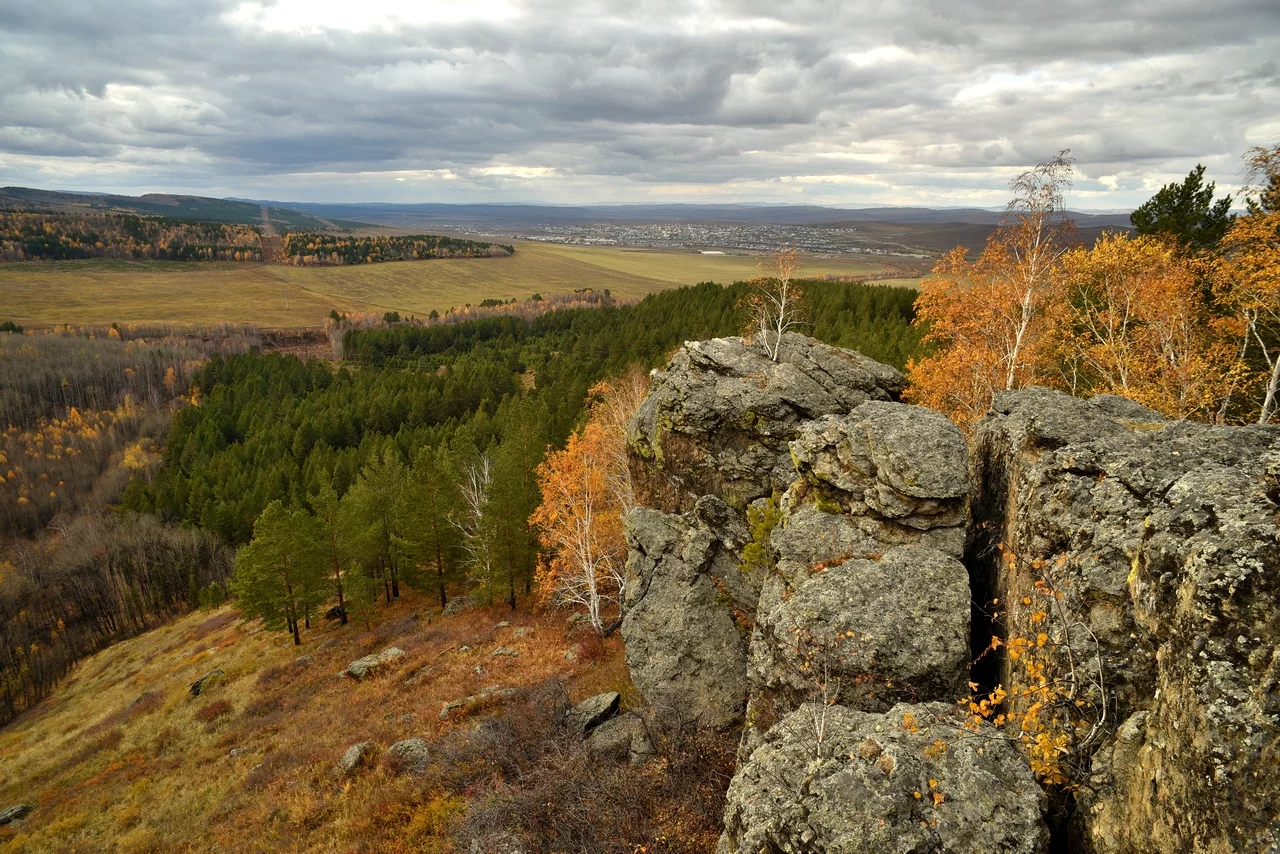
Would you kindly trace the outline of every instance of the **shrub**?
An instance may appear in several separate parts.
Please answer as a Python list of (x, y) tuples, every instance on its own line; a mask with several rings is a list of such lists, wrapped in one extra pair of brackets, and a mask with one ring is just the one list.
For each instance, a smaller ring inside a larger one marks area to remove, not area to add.
[(224, 699), (219, 699), (208, 704), (202, 707), (195, 712), (194, 716), (197, 721), (208, 724), (211, 724), (218, 719), (229, 714), (233, 711), (233, 707), (230, 702)]

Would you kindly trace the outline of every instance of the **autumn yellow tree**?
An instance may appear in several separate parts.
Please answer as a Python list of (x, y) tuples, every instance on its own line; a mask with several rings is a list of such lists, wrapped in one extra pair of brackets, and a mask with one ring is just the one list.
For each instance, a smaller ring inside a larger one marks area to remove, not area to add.
[(635, 505), (625, 447), (625, 426), (643, 398), (646, 386), (645, 374), (636, 368), (614, 383), (600, 383), (591, 389), (591, 413), (585, 428), (571, 435), (564, 449), (549, 455), (537, 470), (542, 502), (531, 518), (545, 552), (539, 568), (538, 581), (544, 604), (583, 606), (594, 630), (605, 635), (604, 613), (613, 605), (621, 609), (625, 574), (626, 550), (621, 517)]
[(1063, 258), (1061, 299), (1050, 309), (1051, 340), (1055, 340), (1065, 388), (1073, 393), (1111, 393), (1125, 396), (1173, 418), (1212, 419), (1236, 369), (1234, 334), (1238, 325), (1229, 318), (1217, 317), (1193, 266), (1167, 238), (1106, 234), (1089, 249), (1077, 247)]
[(1250, 213), (1237, 219), (1222, 241), (1219, 255), (1214, 261), (1215, 296), (1240, 319), (1242, 328), (1240, 361), (1261, 366), (1256, 392), (1258, 424), (1267, 424), (1275, 419), (1280, 401), (1280, 147), (1251, 149), (1245, 156), (1250, 180), (1243, 193)]
[(1074, 240), (1074, 226), (1065, 211), (1065, 192), (1071, 186), (1072, 159), (1066, 150), (1011, 180), (1012, 197), (1001, 223), (976, 261), (970, 261), (963, 246), (952, 251), (937, 264), (916, 302), (917, 323), (929, 328), (925, 340), (932, 354), (908, 363), (911, 400), (943, 411), (963, 426), (972, 422), (988, 408), (995, 392), (1040, 383), (1050, 367), (1045, 354), (1048, 309), (1055, 299), (1062, 257)]

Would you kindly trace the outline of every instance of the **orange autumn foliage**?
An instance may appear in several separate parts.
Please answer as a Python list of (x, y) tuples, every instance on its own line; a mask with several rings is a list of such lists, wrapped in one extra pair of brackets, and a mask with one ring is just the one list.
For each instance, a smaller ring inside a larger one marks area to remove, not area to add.
[(1070, 183), (1071, 161), (1066, 151), (1011, 181), (1014, 194), (1006, 216), (976, 261), (970, 261), (963, 246), (952, 251), (935, 266), (932, 277), (923, 284), (916, 305), (917, 322), (930, 328), (924, 343), (933, 347), (933, 354), (908, 362), (911, 401), (943, 411), (963, 426), (972, 422), (987, 409), (995, 392), (1044, 382), (1048, 306), (1053, 302), (1058, 281), (1055, 273), (1075, 231), (1071, 222), (1065, 218), (1064, 193)]
[(1214, 261), (1215, 292), (1220, 301), (1236, 313), (1243, 325), (1242, 359), (1247, 352), (1259, 352), (1265, 371), (1261, 379), (1259, 424), (1270, 423), (1276, 415), (1280, 398), (1280, 353), (1275, 352), (1275, 342), (1280, 335), (1280, 210), (1267, 210), (1256, 205), (1253, 212), (1237, 219), (1222, 241), (1222, 255)]
[(625, 575), (626, 549), (621, 519), (634, 504), (625, 443), (625, 425), (645, 395), (646, 381), (644, 373), (635, 368), (615, 383), (600, 383), (591, 389), (592, 403), (590, 420), (581, 431), (570, 436), (565, 448), (550, 455), (537, 469), (542, 502), (531, 518), (545, 552), (539, 567), (538, 580), (544, 603), (584, 607), (595, 631), (604, 632), (603, 613), (611, 607), (620, 607)]
[(1061, 297), (1051, 311), (1062, 385), (1067, 391), (1120, 394), (1172, 418), (1212, 418), (1236, 370), (1235, 351), (1240, 332), (1235, 319), (1216, 317), (1191, 263), (1181, 256), (1172, 242), (1149, 236), (1131, 238), (1124, 233), (1103, 235), (1092, 249), (1075, 248), (1063, 258)]

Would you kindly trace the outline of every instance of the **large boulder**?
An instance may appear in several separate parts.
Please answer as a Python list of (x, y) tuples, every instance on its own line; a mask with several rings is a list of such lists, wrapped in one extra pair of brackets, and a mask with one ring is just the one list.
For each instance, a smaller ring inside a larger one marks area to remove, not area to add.
[(739, 767), (728, 790), (725, 812), (725, 835), (718, 850), (727, 854), (903, 854), (1042, 854), (1048, 850), (1049, 834), (1041, 817), (1046, 797), (1017, 749), (988, 724), (969, 731), (954, 704), (935, 703), (914, 705), (901, 704), (882, 714), (855, 711), (842, 706), (804, 705), (773, 726), (747, 761)]
[(358, 681), (370, 677), (394, 661), (404, 656), (404, 651), (394, 646), (377, 653), (365, 656), (350, 663), (344, 672), (348, 676)]
[(633, 683), (651, 704), (719, 729), (739, 720), (746, 700), (746, 641), (736, 621), (731, 596), (721, 590), (709, 569), (719, 549), (717, 539), (691, 515), (674, 515), (639, 506), (623, 519), (629, 550), (626, 613), (622, 626), (628, 666)]
[(991, 412), (975, 426), (973, 517), (968, 557), (979, 601), (1001, 600), (1003, 613), (993, 631), (1025, 644), (1018, 655), (991, 656), (997, 670), (987, 678), (1010, 688), (1010, 710), (1025, 714), (1041, 677), (1060, 687), (1056, 713), (1039, 710), (1041, 724), (1068, 739), (1068, 766), (1090, 769), (1078, 788), (1073, 844), (1098, 854), (1280, 850), (1280, 762), (1275, 761), (1280, 729), (1280, 527), (1280, 428), (1222, 427), (1167, 421), (1119, 397), (1083, 401), (1042, 389), (998, 394)]
[(950, 545), (958, 553), (963, 541), (962, 530), (967, 520), (969, 483), (967, 446), (959, 429), (940, 413), (921, 407), (896, 403), (872, 402), (861, 405), (845, 416), (826, 416), (806, 424), (789, 447), (803, 493), (811, 487), (820, 492), (827, 506), (851, 516), (866, 517), (878, 523), (874, 530), (882, 540), (893, 542), (917, 542), (922, 532), (943, 529), (951, 530)]
[(781, 563), (764, 587), (752, 640), (750, 674), (754, 711), (763, 714), (767, 697), (771, 717), (809, 701), (836, 701), (865, 710), (884, 710), (897, 702), (922, 698), (953, 701), (966, 695), (970, 656), (968, 571), (957, 559), (925, 546), (894, 546), (869, 557), (836, 558), (813, 566)]
[(735, 337), (685, 343), (662, 371), (654, 372), (651, 390), (627, 429), (633, 472), (642, 503), (667, 512), (689, 511), (700, 496), (715, 495), (739, 505), (787, 488), (794, 476), (787, 445), (804, 423), (822, 415), (846, 413), (868, 400), (896, 400), (906, 384), (901, 373), (852, 351), (831, 347), (801, 335), (785, 335), (777, 362), (770, 360), (762, 348)]
[(392, 744), (387, 750), (385, 756), (385, 762), (393, 772), (403, 774), (424, 774), (430, 766), (431, 756), (429, 745), (426, 741), (420, 738), (410, 738)]

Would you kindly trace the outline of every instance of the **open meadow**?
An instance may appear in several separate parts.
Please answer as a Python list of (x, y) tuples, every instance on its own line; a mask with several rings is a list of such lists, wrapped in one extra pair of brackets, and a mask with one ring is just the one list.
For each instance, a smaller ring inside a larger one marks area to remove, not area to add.
[[(609, 291), (617, 298), (637, 298), (666, 288), (705, 281), (732, 282), (757, 275), (757, 258), (746, 255), (719, 255), (521, 242), (514, 257), (400, 262), (334, 267), (296, 267), (252, 263), (72, 261), (0, 264), (0, 319), (28, 325), (134, 323), (255, 323), (266, 326), (320, 326), (331, 309), (347, 312), (383, 312), (422, 315), (488, 299), (528, 298), (534, 292), (547, 295), (589, 288)], [(804, 271), (810, 275), (880, 275), (892, 268), (877, 259), (813, 258)]]

